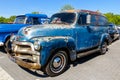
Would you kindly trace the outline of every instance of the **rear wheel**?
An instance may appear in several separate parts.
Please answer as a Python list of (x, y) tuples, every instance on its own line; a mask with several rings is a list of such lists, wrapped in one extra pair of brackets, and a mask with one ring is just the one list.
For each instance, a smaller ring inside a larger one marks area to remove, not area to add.
[(108, 49), (107, 46), (107, 42), (103, 42), (100, 49), (100, 54), (105, 54), (106, 53)]
[(66, 52), (64, 51), (59, 51), (53, 55), (47, 65), (45, 69), (46, 74), (47, 74), (52, 77), (55, 76), (59, 75), (64, 72), (67, 66), (68, 62), (68, 56)]

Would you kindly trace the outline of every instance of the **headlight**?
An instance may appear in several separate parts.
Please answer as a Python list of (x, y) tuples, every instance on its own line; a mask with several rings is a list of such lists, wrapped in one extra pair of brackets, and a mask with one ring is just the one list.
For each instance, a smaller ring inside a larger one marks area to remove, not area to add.
[(40, 50), (41, 46), (40, 48), (40, 44), (39, 41), (35, 41), (34, 44), (34, 49), (36, 50)]

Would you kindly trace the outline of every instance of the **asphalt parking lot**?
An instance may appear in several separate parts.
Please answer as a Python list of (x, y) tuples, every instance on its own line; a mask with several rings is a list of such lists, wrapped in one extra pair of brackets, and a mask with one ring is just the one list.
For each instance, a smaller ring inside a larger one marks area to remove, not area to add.
[(15, 63), (8, 59), (7, 55), (1, 51), (0, 54), (0, 80), (120, 80), (120, 40), (118, 40), (110, 45), (109, 48), (108, 52), (104, 55), (99, 55), (96, 53), (89, 56), (84, 57), (77, 60), (72, 64), (70, 66), (64, 73), (56, 77), (49, 77), (45, 75), (40, 71), (32, 71), (24, 69), (17, 65)]

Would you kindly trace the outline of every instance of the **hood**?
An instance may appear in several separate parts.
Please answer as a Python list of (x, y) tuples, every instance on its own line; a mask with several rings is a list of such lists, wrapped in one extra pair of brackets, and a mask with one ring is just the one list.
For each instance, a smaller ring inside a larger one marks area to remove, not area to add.
[(18, 31), (21, 27), (26, 26), (26, 24), (0, 24), (0, 32), (11, 32)]
[(73, 31), (72, 27), (73, 29), (73, 26), (69, 25), (53, 24), (48, 24), (46, 25), (37, 25), (35, 26), (22, 28), (18, 33), (18, 35), (23, 37), (24, 38), (30, 39), (36, 37), (48, 37), (63, 36), (72, 36)]

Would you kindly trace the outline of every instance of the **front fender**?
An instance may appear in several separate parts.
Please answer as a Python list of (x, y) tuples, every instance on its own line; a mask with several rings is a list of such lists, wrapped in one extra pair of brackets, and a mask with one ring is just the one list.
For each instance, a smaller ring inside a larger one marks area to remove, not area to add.
[(2, 35), (0, 37), (0, 41), (4, 43), (5, 43), (5, 41), (9, 38), (10, 38), (11, 33), (5, 34), (7, 33), (2, 33)]
[(58, 49), (63, 49), (63, 48), (68, 50), (69, 51), (68, 55), (72, 61), (76, 59), (75, 44), (75, 42), (73, 38), (69, 37), (53, 37), (47, 41), (43, 42), (43, 44), (41, 45), (43, 45), (42, 49), (40, 53), (41, 53), (41, 61), (40, 61), (42, 66), (44, 66), (48, 61), (53, 54), (53, 51), (60, 50)]

